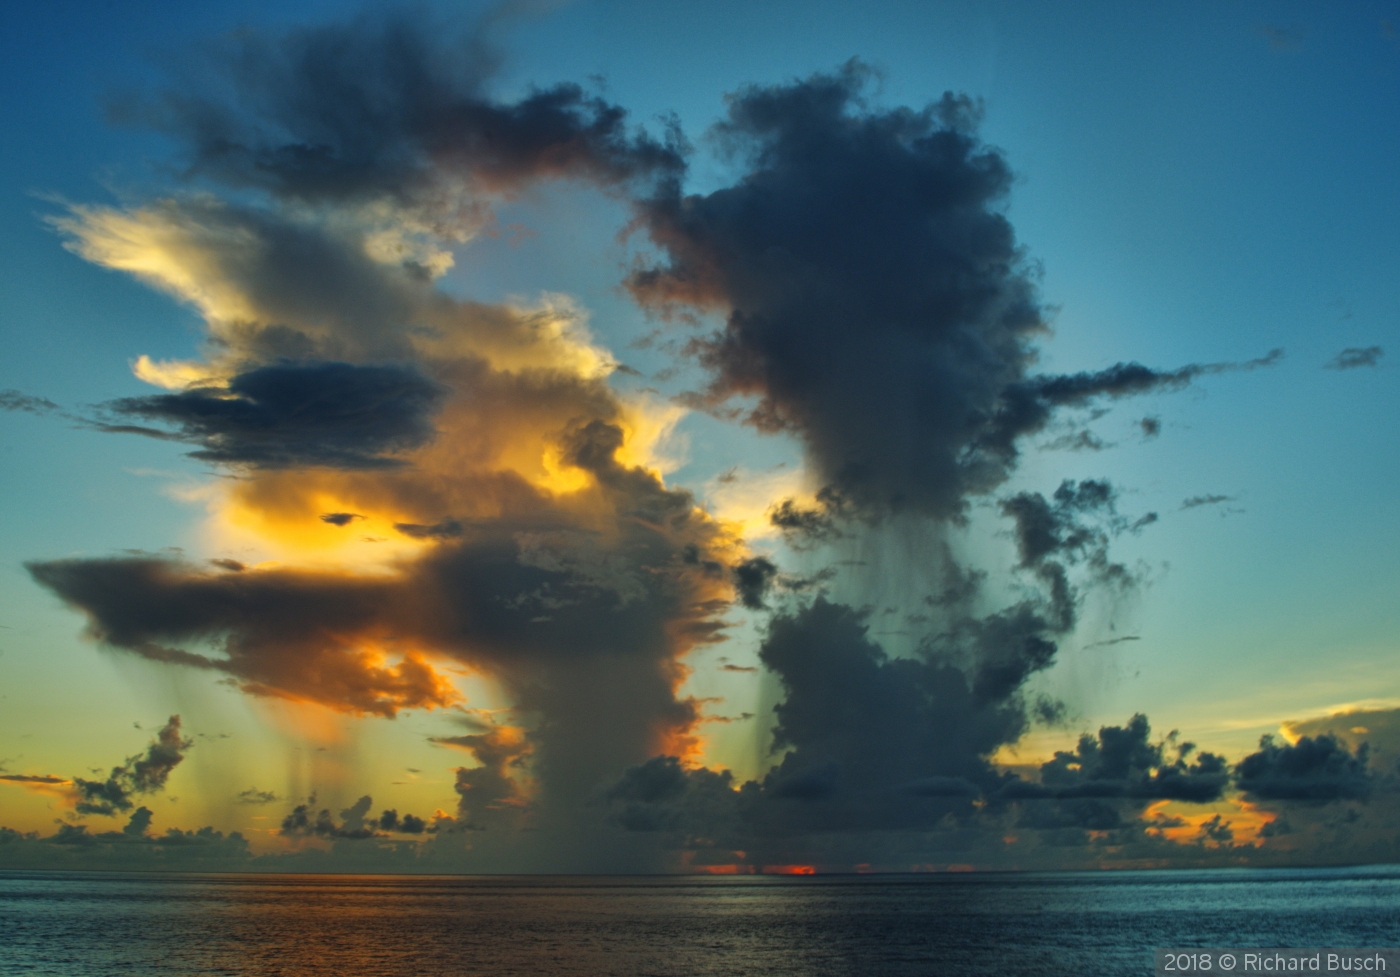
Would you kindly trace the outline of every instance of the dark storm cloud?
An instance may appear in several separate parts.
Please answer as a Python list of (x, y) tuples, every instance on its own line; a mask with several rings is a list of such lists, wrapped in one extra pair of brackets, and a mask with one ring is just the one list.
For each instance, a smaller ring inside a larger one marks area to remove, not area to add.
[(1372, 346), (1364, 348), (1346, 348), (1324, 366), (1329, 369), (1342, 370), (1377, 366), (1384, 352), (1381, 346)]
[(104, 421), (95, 422), (102, 430), (138, 434), (202, 445), (190, 455), (206, 461), (274, 469), (322, 466), (343, 469), (391, 468), (403, 463), (393, 454), (425, 444), (435, 435), (432, 418), (441, 405), (445, 391), (411, 367), (323, 362), (284, 362), (253, 368), (230, 379), (226, 388), (197, 387), (179, 393), (120, 399), (104, 405), (106, 412), (119, 417), (134, 417), (173, 426), (171, 430)]
[(276, 34), (245, 29), (202, 51), (198, 63), (157, 99), (116, 106), (116, 116), (164, 130), (187, 148), (189, 172), (235, 186), (262, 188), (284, 199), (342, 205), (386, 200), (417, 209), (423, 220), (451, 225), (453, 205), (471, 208), (473, 201), (453, 200), (453, 181), (465, 181), (472, 188), (505, 193), (540, 178), (577, 177), (614, 187), (641, 176), (677, 172), (684, 166), (677, 136), (662, 143), (628, 126), (626, 111), (569, 83), (529, 91), (517, 101), (498, 101), (485, 90), (499, 60), (480, 33), (465, 35), (418, 15), (401, 11), (328, 26), (292, 29)]
[(870, 637), (863, 614), (820, 597), (803, 609), (773, 618), (759, 654), (765, 666), (779, 678), (785, 695), (777, 706), (772, 749), (782, 759), (760, 779), (732, 792), (729, 771), (684, 770), (675, 757), (657, 757), (629, 771), (608, 793), (618, 823), (634, 830), (687, 830), (729, 838), (740, 848), (747, 831), (773, 837), (816, 831), (854, 831), (927, 827), (954, 808), (970, 810), (970, 801), (982, 788), (967, 790), (963, 784), (992, 785), (999, 781), (987, 758), (1003, 743), (1014, 741), (1027, 726), (1020, 703), (981, 701), (963, 671), (940, 661), (890, 658)]
[[(854, 60), (838, 71), (785, 85), (746, 87), (728, 97), (728, 117), (713, 130), (716, 143), (747, 170), (738, 183), (706, 195), (683, 196), (675, 183), (639, 204), (640, 222), (667, 262), (634, 270), (627, 283), (636, 300), (655, 309), (698, 308), (727, 314), (725, 327), (691, 345), (713, 380), (700, 402), (719, 412), (732, 396), (758, 398), (746, 419), (763, 431), (790, 431), (801, 437), (822, 482), (861, 515), (904, 509), (942, 517), (959, 515), (969, 494), (985, 493), (1004, 481), (1016, 462), (1018, 438), (1042, 430), (1057, 408), (1182, 387), (1206, 374), (1271, 364), (1278, 354), (1245, 364), (1193, 365), (1165, 372), (1132, 363), (1069, 376), (1027, 376), (1036, 354), (1031, 341), (1047, 329), (1031, 271), (1001, 210), (1013, 177), (1002, 155), (976, 139), (977, 105), (951, 93), (922, 109), (873, 109), (863, 97), (872, 70)], [(821, 527), (824, 513), (790, 507), (772, 513), (780, 527)]]
[(1234, 769), (1236, 785), (1249, 796), (1262, 800), (1331, 801), (1346, 799), (1366, 799), (1374, 789), (1374, 777), (1367, 768), (1369, 745), (1362, 742), (1353, 753), (1333, 735), (1323, 734), (1316, 737), (1303, 736), (1294, 744), (1278, 744), (1271, 735), (1261, 738), (1259, 751), (1244, 758)]
[(130, 757), (124, 764), (113, 767), (105, 782), (74, 778), (74, 788), (79, 799), (76, 808), (78, 813), (110, 816), (133, 807), (133, 795), (150, 794), (163, 789), (171, 771), (183, 760), (184, 754), (193, 744), (193, 740), (181, 736), (180, 716), (171, 716), (144, 753)]
[(46, 398), (25, 394), (17, 390), (12, 389), (0, 390), (0, 410), (25, 412), (33, 414), (42, 414), (60, 410), (60, 406)]

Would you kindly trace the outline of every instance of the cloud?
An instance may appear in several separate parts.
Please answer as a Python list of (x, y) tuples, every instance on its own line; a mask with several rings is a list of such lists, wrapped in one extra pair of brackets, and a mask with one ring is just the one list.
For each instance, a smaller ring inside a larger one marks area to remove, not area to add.
[(133, 808), (132, 796), (154, 793), (163, 789), (171, 772), (184, 758), (184, 753), (193, 746), (193, 739), (182, 738), (180, 717), (176, 715), (170, 717), (145, 752), (128, 758), (124, 764), (113, 767), (106, 781), (94, 781), (75, 777), (73, 781), (77, 813), (111, 816)]
[(60, 406), (45, 398), (26, 394), (14, 389), (0, 390), (0, 410), (25, 412), (38, 415), (61, 410)]
[(325, 513), (320, 516), (321, 521), (334, 526), (341, 527), (347, 526), (356, 519), (364, 519), (364, 516), (356, 513), (336, 512), (334, 513)]
[(1148, 416), (1142, 418), (1138, 423), (1144, 439), (1151, 439), (1160, 435), (1162, 425), (1160, 418), (1152, 416)]
[(1374, 789), (1374, 777), (1367, 768), (1369, 747), (1362, 742), (1353, 753), (1333, 735), (1322, 734), (1315, 737), (1302, 736), (1296, 743), (1279, 745), (1271, 735), (1261, 738), (1259, 751), (1244, 758), (1235, 768), (1235, 782), (1247, 795), (1264, 800), (1320, 801), (1324, 802), (1348, 799), (1366, 799)]
[(1329, 369), (1344, 370), (1378, 366), (1384, 352), (1381, 346), (1372, 346), (1363, 348), (1345, 348), (1324, 366)]
[(474, 768), (457, 767), (454, 788), (459, 798), (459, 819), (469, 828), (483, 830), (488, 826), (516, 820), (529, 803), (528, 790), (520, 783), (519, 775), (532, 751), (532, 744), (520, 727), (494, 726), (481, 733), (452, 737), (435, 737), (430, 740), (440, 745), (458, 748), (469, 752), (479, 764)]
[(35, 832), (24, 833), (0, 826), (0, 867), (13, 870), (91, 869), (96, 868), (157, 871), (229, 871), (246, 870), (252, 858), (249, 843), (240, 832), (226, 834), (208, 826), (195, 830), (167, 829), (162, 835), (149, 832), (155, 814), (144, 806), (132, 811), (127, 824), (120, 831), (90, 832), (86, 824), (60, 823), (52, 835), (42, 836)]
[(775, 709), (772, 752), (781, 759), (761, 778), (732, 791), (730, 772), (682, 768), (675, 757), (657, 757), (627, 772), (607, 794), (619, 823), (634, 830), (689, 830), (742, 849), (758, 841), (748, 835), (788, 837), (814, 831), (863, 831), (905, 828), (930, 823), (971, 797), (925, 792), (908, 786), (941, 776), (982, 783), (996, 780), (987, 758), (1003, 743), (1016, 740), (1027, 722), (1018, 704), (980, 701), (963, 671), (937, 660), (892, 659), (868, 637), (868, 626), (859, 612), (819, 597), (804, 608), (772, 618), (759, 658), (780, 679), (785, 695)]
[[(855, 59), (836, 71), (782, 85), (745, 87), (727, 97), (728, 114), (712, 131), (713, 142), (745, 171), (736, 183), (708, 194), (685, 196), (673, 182), (639, 203), (638, 223), (664, 255), (664, 262), (636, 267), (626, 284), (636, 301), (657, 311), (692, 309), (726, 316), (720, 331), (694, 339), (690, 347), (713, 379), (694, 403), (722, 413), (731, 398), (754, 398), (745, 420), (764, 432), (788, 431), (801, 438), (820, 484), (862, 515), (908, 510), (946, 519), (962, 513), (967, 497), (992, 491), (1017, 463), (1017, 439), (1045, 428), (1055, 409), (1184, 386), (1202, 375), (1270, 364), (1279, 354), (1245, 364), (1192, 365), (1164, 373), (1133, 363), (1067, 376), (1033, 376), (1034, 340), (1048, 331), (1031, 270), (1001, 209), (1014, 177), (1004, 157), (975, 136), (981, 108), (969, 98), (949, 93), (920, 109), (876, 109), (866, 98), (873, 70)], [(809, 511), (779, 507), (776, 524), (821, 527)]]
[[(1001, 153), (977, 139), (978, 104), (952, 93), (921, 109), (873, 107), (870, 69), (856, 63), (791, 84), (740, 89), (711, 139), (742, 175), (704, 196), (683, 193), (684, 141), (674, 129), (659, 141), (630, 126), (620, 108), (565, 84), (503, 100), (489, 91), (496, 58), (482, 33), (446, 42), (414, 14), (393, 14), (277, 34), (247, 31), (217, 44), (166, 92), (122, 110), (173, 137), (183, 152), (188, 192), (121, 208), (75, 207), (53, 222), (69, 248), (94, 263), (131, 274), (196, 310), (208, 330), (201, 356), (184, 362), (135, 361), (135, 374), (163, 392), (107, 403), (93, 425), (193, 444), (195, 458), (235, 472), (209, 487), (212, 536), (248, 543), (247, 562), (133, 554), (31, 561), (31, 578), (85, 617), (91, 639), (152, 661), (204, 671), (248, 692), (380, 718), (460, 703), (455, 676), (467, 672), (495, 687), (508, 706), (463, 734), (431, 738), (472, 758), (454, 771), (455, 817), (372, 812), (369, 793), (336, 814), (310, 800), (287, 811), (279, 830), (297, 852), (258, 865), (400, 867), (447, 854), (443, 841), (473, 839), (472, 864), (656, 868), (683, 849), (699, 860), (743, 857), (785, 866), (894, 844), (983, 845), (1022, 816), (1085, 847), (1086, 829), (1128, 832), (1148, 801), (1216, 799), (1229, 775), (1216, 757), (1148, 741), (1146, 720), (1103, 729), (1029, 782), (998, 768), (992, 758), (1037, 722), (1063, 722), (1063, 710), (1028, 686), (1074, 630), (1089, 587), (1121, 596), (1136, 578), (1108, 555), (1112, 537), (1148, 524), (1119, 514), (1115, 488), (1092, 478), (999, 498), (1027, 436), (1064, 429), (1056, 414), (1276, 363), (1280, 355), (1159, 370), (1131, 362), (1065, 376), (1032, 373), (1046, 324), (1030, 263), (1003, 212), (1013, 175)], [(662, 479), (662, 440), (683, 409), (609, 386), (618, 361), (592, 339), (585, 313), (563, 295), (487, 305), (439, 286), (455, 245), (487, 227), (494, 202), (557, 178), (626, 198), (659, 255), (637, 261), (625, 286), (657, 314), (719, 314), (724, 325), (689, 344), (710, 382), (688, 402), (802, 440), (809, 467), (754, 503), (798, 550), (798, 572), (749, 550), (735, 528)], [(699, 765), (707, 703), (684, 692), (690, 651), (722, 639), (734, 606), (769, 611), (758, 657), (781, 691), (768, 727), (773, 749), (751, 781)], [(1018, 554), (1009, 581), (957, 562), (947, 531), (990, 497)], [(914, 631), (901, 656), (871, 628), (877, 608), (830, 592), (877, 588), (888, 577), (909, 578), (918, 607), (892, 607)], [(97, 810), (131, 809), (136, 757), (86, 799)], [(18, 849), (108, 850), (129, 843), (72, 828), (58, 840), (21, 838)], [(1201, 829), (1211, 845), (1233, 844), (1224, 821)], [(271, 804), (274, 794), (249, 788), (240, 803)], [(1102, 446), (1082, 429), (1065, 447)], [(149, 812), (128, 827), (148, 838)]]
[(323, 809), (313, 814), (311, 803), (298, 805), (283, 819), (278, 833), (285, 837), (315, 837), (330, 840), (362, 841), (374, 838), (382, 838), (391, 833), (417, 835), (437, 830), (437, 827), (411, 814), (399, 816), (396, 810), (384, 810), (378, 818), (369, 817), (372, 801), (371, 795), (364, 795), (348, 808), (340, 812), (340, 823), (333, 817), (329, 809)]
[(683, 145), (673, 132), (662, 142), (628, 126), (626, 111), (569, 83), (529, 91), (517, 100), (498, 100), (487, 91), (500, 59), (487, 38), (486, 23), (464, 31), (410, 12), (386, 12), (337, 24), (272, 32), (246, 29), (210, 45), (160, 93), (114, 106), (116, 117), (172, 135), (185, 153), (187, 175), (266, 192), (283, 201), (353, 209), (391, 208), (410, 228), (461, 239), (486, 221), (486, 200), (545, 178), (583, 179), (604, 187), (619, 187), (637, 179), (674, 174), (683, 167)]
[(733, 569), (736, 591), (740, 601), (746, 607), (755, 611), (765, 608), (764, 598), (778, 573), (778, 567), (765, 557), (753, 557), (736, 565)]
[(278, 469), (321, 466), (348, 469), (390, 467), (403, 463), (392, 455), (428, 442), (435, 433), (431, 421), (444, 393), (412, 368), (317, 362), (298, 363), (282, 362), (253, 369), (233, 377), (224, 388), (197, 387), (180, 393), (119, 399), (104, 405), (105, 411), (118, 417), (134, 417), (174, 425), (176, 431), (103, 421), (94, 422), (100, 430), (178, 440), (203, 446), (191, 456), (204, 461)]
[(1219, 799), (1229, 783), (1229, 773), (1223, 758), (1211, 753), (1201, 753), (1189, 760), (1196, 747), (1191, 742), (1176, 744), (1173, 736), (1164, 742), (1151, 743), (1148, 718), (1138, 713), (1124, 726), (1101, 726), (1097, 736), (1082, 735), (1075, 751), (1057, 751), (1053, 760), (1042, 765), (1039, 785), (1009, 781), (1002, 794), (1023, 799), (1130, 798), (1136, 800), (1173, 800), (1202, 803)]
[(276, 793), (269, 791), (261, 791), (255, 788), (251, 788), (240, 792), (237, 796), (239, 804), (254, 805), (262, 805), (275, 802), (281, 799)]

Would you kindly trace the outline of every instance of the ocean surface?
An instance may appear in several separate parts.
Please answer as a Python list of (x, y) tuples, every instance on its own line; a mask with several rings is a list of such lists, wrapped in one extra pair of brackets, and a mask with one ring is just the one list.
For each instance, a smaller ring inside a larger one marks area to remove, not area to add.
[(558, 975), (562, 977), (656, 975), (1151, 975), (1154, 946), (1400, 946), (1400, 868), (1366, 869), (786, 877), (501, 877), (186, 875), (0, 872), (0, 974), (123, 977), (264, 975), (348, 977)]

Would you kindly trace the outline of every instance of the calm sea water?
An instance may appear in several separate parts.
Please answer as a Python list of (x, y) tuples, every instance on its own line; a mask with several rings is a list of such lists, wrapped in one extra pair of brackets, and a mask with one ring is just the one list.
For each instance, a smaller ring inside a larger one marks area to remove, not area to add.
[(1097, 873), (1091, 874), (710, 878), (163, 875), (0, 873), (0, 973), (81, 977), (260, 975), (359, 977), (503, 975), (803, 975), (1144, 975), (1152, 973), (1153, 946), (1400, 946), (1400, 869)]

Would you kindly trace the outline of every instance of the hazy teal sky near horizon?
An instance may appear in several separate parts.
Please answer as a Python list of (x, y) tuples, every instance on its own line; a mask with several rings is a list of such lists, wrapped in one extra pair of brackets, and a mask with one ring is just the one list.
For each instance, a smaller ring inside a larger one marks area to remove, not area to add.
[[(998, 3), (769, 4), (576, 3), (521, 8), (496, 28), (505, 64), (493, 90), (504, 98), (561, 81), (592, 83), (653, 131), (673, 111), (697, 149), (686, 189), (705, 193), (735, 175), (704, 135), (735, 89), (805, 77), (860, 57), (882, 73), (874, 104), (921, 106), (951, 89), (983, 100), (982, 139), (1003, 151), (1016, 176), (1006, 210), (1054, 312), (1038, 368), (1064, 374), (1134, 361), (1158, 368), (1252, 360), (1285, 349), (1276, 366), (1205, 376), (1185, 390), (1117, 401), (1090, 425), (1105, 450), (1055, 450), (1048, 430), (1003, 491), (1052, 489), (1063, 479), (1107, 477), (1120, 488), (1123, 513), (1160, 519), (1113, 544), (1116, 558), (1144, 567), (1149, 583), (1113, 618), (1092, 612), (1037, 687), (1065, 700), (1073, 722), (1044, 743), (1141, 713), (1235, 759), (1265, 732), (1356, 703), (1399, 707), (1400, 393), (1394, 366), (1400, 324), (1400, 5), (1277, 3), (1146, 5)], [(6, 270), (0, 313), (0, 385), (73, 409), (145, 391), (130, 362), (195, 356), (202, 336), (197, 314), (132, 279), (80, 260), (46, 222), (70, 204), (136, 203), (179, 187), (168, 144), (156, 135), (108, 124), (103, 103), (158, 79), (162, 59), (192, 56), (201, 40), (249, 25), (265, 28), (344, 16), (343, 4), (54, 4), (8, 7), (0, 37), (0, 250)], [(214, 786), (236, 768), (241, 787), (272, 787), (253, 756), (319, 749), (209, 677), (118, 657), (81, 638), (81, 619), (29, 579), (23, 561), (178, 547), (204, 557), (199, 486), (217, 477), (175, 444), (81, 429), (56, 416), (0, 412), (0, 761), (9, 772), (77, 774), (138, 751), (166, 715), (179, 711), (195, 731), (242, 740), (199, 742), (179, 776), (200, 825), (221, 816)], [(562, 292), (581, 303), (600, 344), (649, 371), (664, 365), (627, 345), (654, 327), (618, 288), (629, 254), (616, 236), (629, 214), (620, 202), (550, 187), (503, 206), (499, 224), (522, 223), (532, 235), (479, 238), (459, 248), (444, 288), (485, 301)], [(678, 425), (667, 482), (704, 493), (735, 463), (752, 470), (801, 457), (796, 446), (692, 414)], [(398, 720), (358, 719), (330, 737), (342, 768), (448, 763), (423, 737), (448, 731), (431, 713)], [(1010, 545), (992, 510), (976, 511), (966, 544), (989, 565), (1010, 563)], [(314, 757), (278, 762), (277, 793), (312, 787), (325, 772)], [(46, 823), (42, 799), (8, 790), (0, 804), (31, 828)], [(762, 731), (723, 732), (730, 764), (756, 763)], [(416, 810), (453, 799), (442, 774), (435, 785), (396, 785)], [(772, 687), (724, 686), (735, 711), (771, 703)], [(1326, 368), (1344, 349), (1382, 348), (1375, 366)], [(717, 653), (753, 659), (751, 633)], [(1144, 438), (1141, 418), (1160, 418), (1161, 434)]]

